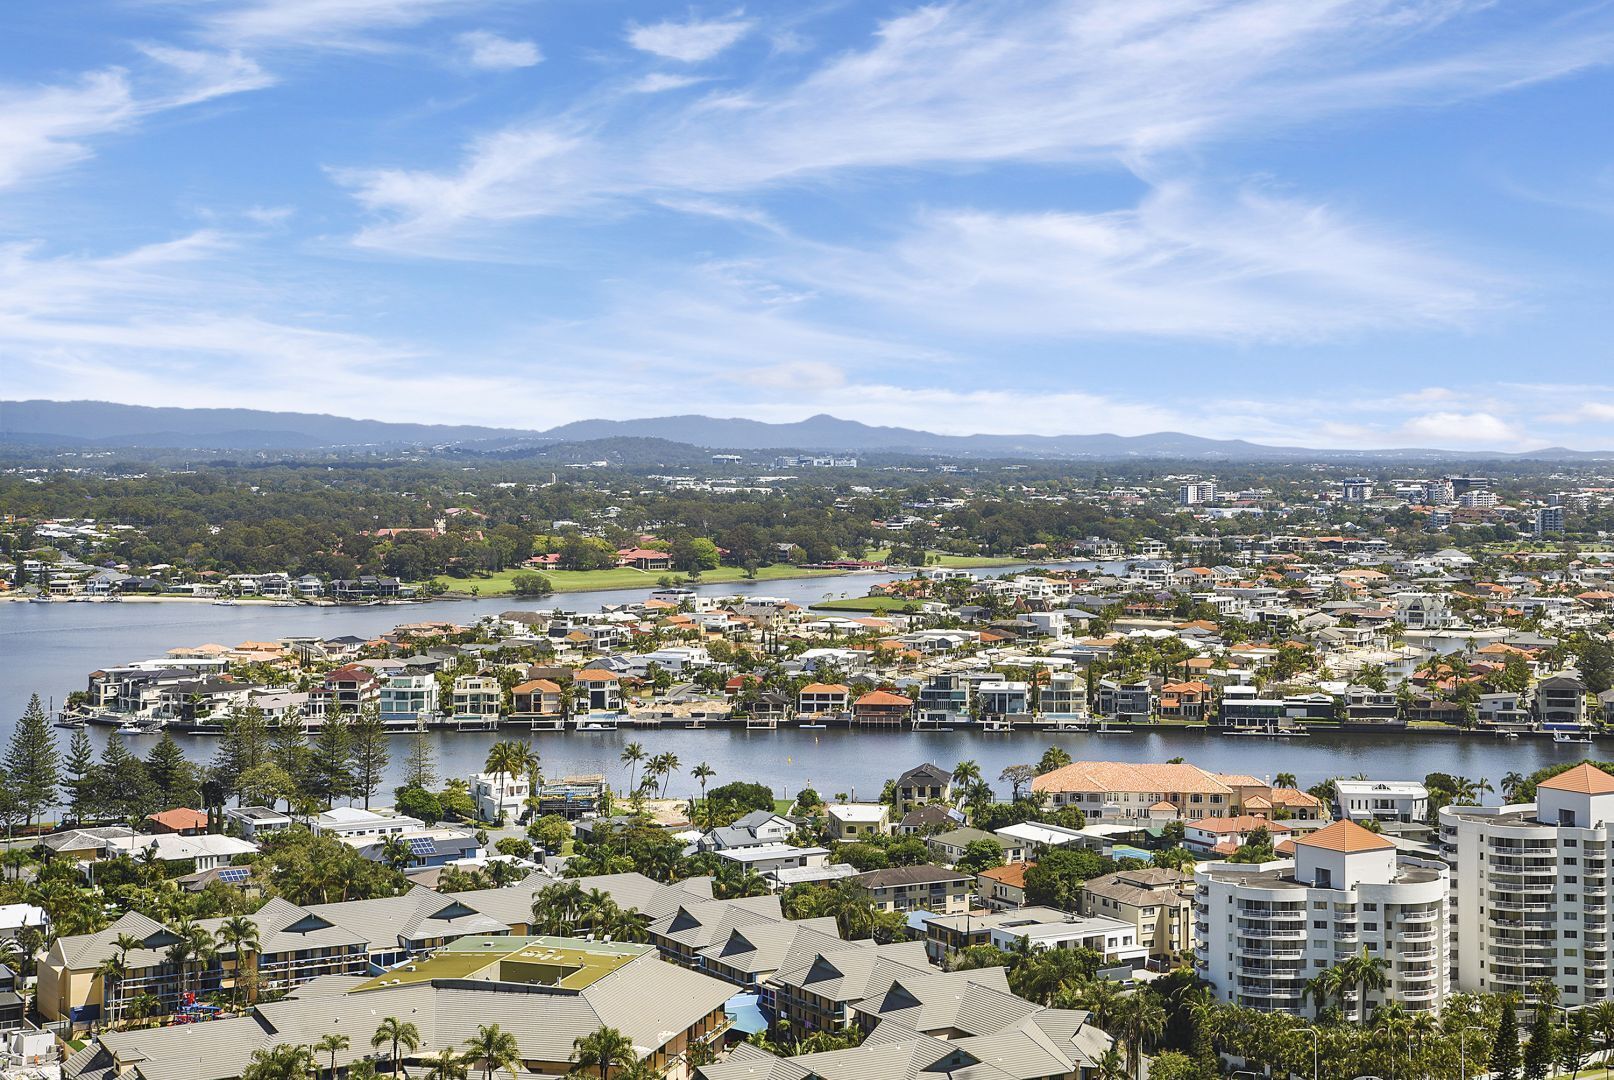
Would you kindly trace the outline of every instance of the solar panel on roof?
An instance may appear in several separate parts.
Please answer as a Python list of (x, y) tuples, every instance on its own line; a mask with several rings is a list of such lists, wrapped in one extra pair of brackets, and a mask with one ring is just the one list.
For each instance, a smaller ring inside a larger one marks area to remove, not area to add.
[(223, 883), (234, 884), (247, 881), (251, 875), (248, 867), (228, 867), (221, 870), (218, 875), (218, 880)]
[(411, 855), (432, 855), (437, 853), (434, 839), (430, 837), (414, 837), (408, 839), (409, 848)]

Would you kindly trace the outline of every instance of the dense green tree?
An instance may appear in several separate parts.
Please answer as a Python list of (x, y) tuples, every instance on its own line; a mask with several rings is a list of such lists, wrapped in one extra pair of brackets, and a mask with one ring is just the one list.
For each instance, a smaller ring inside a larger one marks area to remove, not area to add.
[(38, 694), (33, 693), (12, 734), (3, 761), (5, 780), (23, 813), (25, 822), (30, 824), (56, 803), (58, 787), (61, 781), (61, 758), (50, 722)]
[(183, 750), (165, 728), (161, 737), (148, 753), (144, 762), (147, 776), (152, 785), (154, 801), (163, 809), (183, 806), (195, 808), (200, 801), (200, 771), (187, 759)]
[(1493, 1040), (1488, 1065), (1492, 1080), (1519, 1080), (1521, 1057), (1519, 1041), (1519, 1029), (1515, 1007), (1512, 996), (1504, 997), (1495, 1034)]
[(109, 736), (96, 768), (100, 806), (106, 813), (126, 821), (135, 822), (157, 809), (155, 792), (144, 763), (127, 749), (121, 737), (115, 732)]
[(302, 793), (313, 802), (329, 809), (335, 802), (352, 794), (354, 789), (351, 730), (349, 720), (341, 715), (328, 713), (305, 756), (305, 766), (300, 785)]
[(92, 819), (96, 813), (97, 800), (94, 750), (85, 728), (80, 727), (73, 734), (64, 763), (65, 778), (63, 787), (66, 794), (70, 818), (76, 823)]
[(1036, 863), (1027, 869), (1025, 877), (1027, 902), (1034, 905), (1048, 905), (1068, 911), (1075, 911), (1082, 884), (1091, 878), (1113, 871), (1115, 866), (1113, 862), (1089, 850), (1072, 845), (1050, 849), (1040, 854)]
[(390, 759), (390, 753), (387, 735), (378, 710), (372, 706), (364, 709), (349, 722), (350, 759), (348, 771), (351, 781), (351, 794), (361, 798), (365, 809), (369, 809), (371, 799), (381, 788)]
[(1544, 1080), (1554, 1068), (1556, 1056), (1555, 1049), (1555, 1033), (1550, 1010), (1545, 1004), (1537, 1004), (1528, 1036), (1523, 1047), (1522, 1058), (1523, 1080)]

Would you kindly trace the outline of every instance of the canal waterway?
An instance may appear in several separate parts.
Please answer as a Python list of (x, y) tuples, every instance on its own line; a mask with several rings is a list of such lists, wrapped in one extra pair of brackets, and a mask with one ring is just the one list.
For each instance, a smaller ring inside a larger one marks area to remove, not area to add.
[[(1238, 739), (1176, 727), (1116, 734), (1029, 732), (1010, 735), (959, 731), (779, 730), (625, 730), (599, 733), (540, 733), (530, 736), (549, 776), (600, 771), (620, 781), (619, 751), (629, 741), (640, 741), (652, 753), (671, 751), (682, 764), (668, 791), (683, 796), (696, 790), (687, 770), (704, 760), (718, 772), (714, 784), (736, 779), (766, 783), (785, 797), (808, 785), (827, 796), (842, 793), (873, 798), (887, 778), (925, 760), (949, 765), (973, 758), (990, 781), (1007, 765), (1034, 761), (1048, 744), (1060, 744), (1076, 759), (1162, 761), (1179, 756), (1212, 770), (1268, 776), (1293, 772), (1303, 786), (1340, 775), (1417, 779), (1434, 770), (1487, 779), (1496, 787), (1508, 771), (1525, 772), (1556, 762), (1614, 753), (1614, 745), (1592, 747), (1442, 734), (1340, 734), (1283, 740)], [(6, 738), (32, 691), (60, 702), (98, 667), (161, 656), (174, 646), (271, 640), (287, 635), (374, 635), (406, 622), (440, 619), (465, 623), (504, 610), (540, 607), (582, 612), (645, 599), (646, 589), (563, 594), (540, 601), (500, 597), (399, 606), (335, 607), (216, 606), (204, 603), (0, 603), (0, 738)], [(871, 585), (898, 578), (895, 574), (853, 575), (697, 586), (697, 591), (719, 597), (747, 593), (785, 597), (802, 604), (863, 595)], [(441, 774), (462, 776), (479, 770), (489, 744), (512, 734), (434, 731)], [(212, 757), (217, 740), (207, 736), (176, 736), (197, 761)], [(129, 737), (130, 749), (143, 754), (156, 736)], [(402, 763), (406, 736), (393, 740), (394, 768)], [(107, 737), (104, 730), (90, 730), (98, 746)], [(1018, 568), (1008, 567), (977, 572), (987, 576)], [(57, 731), (64, 747), (69, 733)]]

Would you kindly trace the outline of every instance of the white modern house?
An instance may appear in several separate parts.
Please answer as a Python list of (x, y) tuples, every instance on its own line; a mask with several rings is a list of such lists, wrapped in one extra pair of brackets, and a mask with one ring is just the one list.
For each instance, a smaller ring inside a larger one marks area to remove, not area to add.
[(528, 777), (512, 774), (477, 773), (470, 778), (470, 793), (476, 804), (478, 817), (481, 821), (496, 822), (502, 818), (512, 821), (520, 817), (531, 794), (530, 783)]
[[(1388, 961), (1386, 988), (1367, 992), (1364, 1013), (1385, 1002), (1398, 1001), (1408, 1012), (1438, 1012), (1450, 990), (1451, 947), (1448, 935), (1449, 870), (1440, 862), (1400, 856), (1391, 841), (1349, 821), (1340, 821), (1294, 841), (1295, 859), (1258, 864), (1209, 863), (1195, 873), (1195, 968), (1223, 1000), (1260, 1010), (1300, 1013), (1317, 1008), (1303, 993), (1309, 980), (1361, 950)], [(1357, 990), (1345, 997), (1347, 1014), (1358, 1009)]]
[(1428, 790), (1423, 784), (1411, 781), (1388, 781), (1337, 779), (1334, 783), (1338, 816), (1357, 822), (1366, 820), (1412, 822), (1425, 822), (1428, 816)]
[(1448, 806), (1440, 811), (1442, 852), (1451, 866), (1451, 890), (1456, 898), (1453, 947), (1457, 989), (1478, 992), (1526, 992), (1537, 979), (1549, 979), (1560, 991), (1559, 1003), (1570, 1008), (1610, 997), (1609, 863), (1614, 842), (1614, 776), (1584, 763), (1539, 784), (1536, 803), (1505, 806)]

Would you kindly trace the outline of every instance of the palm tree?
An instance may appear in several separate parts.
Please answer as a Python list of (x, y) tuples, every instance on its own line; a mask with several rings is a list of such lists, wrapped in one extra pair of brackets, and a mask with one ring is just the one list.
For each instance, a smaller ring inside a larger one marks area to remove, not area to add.
[(297, 1046), (286, 1044), (278, 1044), (270, 1048), (253, 1051), (248, 1065), (241, 1075), (241, 1080), (311, 1080), (316, 1066), (313, 1052), (306, 1046)]
[(569, 1059), (581, 1067), (596, 1066), (601, 1080), (606, 1080), (613, 1067), (627, 1065), (638, 1060), (638, 1055), (630, 1039), (616, 1028), (602, 1027), (592, 1033), (575, 1039), (573, 1053)]
[(238, 915), (228, 917), (221, 923), (215, 933), (218, 946), (229, 951), (235, 958), (235, 973), (232, 997), (239, 1003), (243, 982), (243, 974), (247, 960), (250, 956), (255, 969), (257, 954), (261, 947), (256, 924), (247, 916)]
[(1094, 1073), (1097, 1080), (1124, 1080), (1128, 1075), (1126, 1061), (1120, 1052), (1112, 1048), (1103, 1053), (1095, 1062)]
[(1154, 995), (1135, 991), (1121, 1000), (1115, 1030), (1124, 1042), (1129, 1075), (1138, 1077), (1145, 1048), (1163, 1034), (1167, 1014)]
[(1273, 782), (1275, 787), (1292, 789), (1297, 787), (1297, 780), (1294, 773), (1284, 772), (1276, 775)]
[(1349, 957), (1338, 965), (1341, 989), (1347, 993), (1354, 989), (1358, 995), (1356, 1021), (1359, 1026), (1365, 1021), (1367, 992), (1384, 989), (1387, 984), (1386, 970), (1389, 966), (1389, 961), (1370, 952), (1365, 945), (1360, 952)]
[(1516, 802), (1527, 782), (1526, 778), (1517, 771), (1510, 771), (1501, 779), (1501, 789), (1506, 800), (1510, 804)]
[(102, 997), (103, 1007), (106, 1013), (108, 1025), (115, 1028), (116, 1024), (115, 995), (114, 991), (129, 974), (123, 953), (117, 952), (105, 959), (96, 967), (96, 975), (100, 977), (102, 984)]
[(663, 1080), (666, 1070), (653, 1064), (650, 1059), (642, 1059), (619, 1068), (616, 1072), (614, 1080)]
[(476, 1034), (466, 1041), (466, 1056), (469, 1060), (482, 1062), (483, 1080), (491, 1080), (494, 1072), (501, 1069), (507, 1071), (513, 1079), (523, 1063), (515, 1034), (503, 1030), (496, 1024), (479, 1026)]
[(347, 1035), (336, 1033), (327, 1033), (318, 1040), (312, 1048), (315, 1054), (328, 1054), (330, 1061), (330, 1074), (331, 1080), (335, 1080), (337, 1074), (336, 1069), (337, 1054), (350, 1048), (350, 1040)]
[(982, 780), (982, 775), (979, 765), (973, 760), (965, 760), (957, 763), (953, 771), (952, 777), (955, 788), (962, 787), (968, 787)]
[(630, 742), (623, 749), (620, 756), (620, 761), (626, 765), (630, 772), (629, 791), (634, 790), (634, 784), (635, 772), (638, 765), (646, 760), (648, 755), (642, 744), (638, 742)]
[(445, 1048), (436, 1054), (427, 1056), (426, 1061), (428, 1069), (425, 1075), (427, 1080), (466, 1080), (468, 1073), (468, 1065), (462, 1056), (451, 1049)]
[(661, 763), (658, 771), (662, 778), (661, 798), (666, 798), (671, 776), (680, 768), (680, 761), (676, 754), (669, 751), (657, 756)]
[(716, 770), (704, 761), (699, 763), (691, 770), (691, 775), (700, 783), (701, 801), (706, 810), (707, 828), (711, 827), (713, 819), (712, 809), (706, 800), (707, 781), (716, 774)]
[[(536, 755), (526, 743), (511, 740), (494, 743), (490, 748), (484, 766), (484, 771), (495, 776), (499, 782), (499, 790), (502, 796), (505, 777), (524, 775), (536, 761)], [(501, 805), (498, 816), (502, 819), (503, 811)]]
[(1614, 1054), (1614, 1001), (1603, 1001), (1593, 1006), (1588, 1010), (1592, 1028), (1600, 1036), (1605, 1060)]
[(399, 1074), (401, 1067), (400, 1047), (411, 1053), (415, 1052), (422, 1043), (418, 1027), (413, 1023), (389, 1016), (384, 1019), (373, 1034), (370, 1042), (373, 1049), (390, 1044), (390, 1055), (391, 1071), (395, 1077)]

